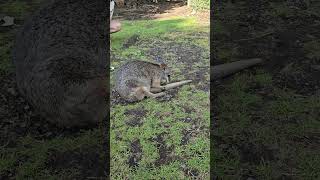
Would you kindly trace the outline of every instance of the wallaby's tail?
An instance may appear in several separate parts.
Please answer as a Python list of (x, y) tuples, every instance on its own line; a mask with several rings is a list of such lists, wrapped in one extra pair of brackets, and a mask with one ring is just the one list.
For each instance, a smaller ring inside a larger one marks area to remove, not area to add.
[(226, 64), (219, 65), (215, 66), (212, 67), (211, 72), (211, 79), (213, 80), (228, 76), (229, 75), (230, 75), (244, 69), (263, 62), (263, 60), (259, 58), (253, 58), (255, 59), (242, 60)]
[(192, 82), (192, 80), (183, 80), (185, 81), (181, 81), (172, 83), (165, 85), (166, 90), (175, 88), (179, 86), (181, 86), (188, 83)]

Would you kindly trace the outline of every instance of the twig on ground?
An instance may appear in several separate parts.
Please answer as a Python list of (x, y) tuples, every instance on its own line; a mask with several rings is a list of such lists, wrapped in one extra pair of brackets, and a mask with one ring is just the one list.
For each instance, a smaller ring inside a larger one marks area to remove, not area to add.
[(88, 179), (104, 179), (104, 177), (85, 177)]
[(275, 32), (271, 31), (273, 32), (269, 32), (262, 34), (261, 35), (250, 38), (236, 40), (233, 42), (237, 42), (248, 41), (257, 39), (262, 38), (269, 35), (273, 34)]

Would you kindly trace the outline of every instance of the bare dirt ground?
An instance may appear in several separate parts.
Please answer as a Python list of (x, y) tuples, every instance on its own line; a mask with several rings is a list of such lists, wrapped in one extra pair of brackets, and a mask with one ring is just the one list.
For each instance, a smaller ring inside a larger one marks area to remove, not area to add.
[(156, 5), (147, 5), (149, 4), (142, 5), (137, 8), (133, 10), (130, 8), (123, 8), (117, 9), (114, 13), (114, 18), (117, 19), (124, 19), (128, 20), (137, 19), (163, 19), (173, 17), (186, 17), (193, 16), (197, 18), (201, 23), (205, 23), (209, 24), (210, 22), (210, 13), (207, 11), (194, 11), (183, 3), (184, 2), (179, 2), (177, 3), (163, 3)]

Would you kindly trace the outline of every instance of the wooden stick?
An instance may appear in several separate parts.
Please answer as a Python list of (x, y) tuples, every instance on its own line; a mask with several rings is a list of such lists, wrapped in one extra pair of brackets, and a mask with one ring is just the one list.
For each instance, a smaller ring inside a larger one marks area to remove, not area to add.
[(248, 41), (257, 39), (262, 38), (269, 35), (273, 34), (275, 32), (267, 32), (258, 36), (253, 37), (245, 39), (234, 40), (236, 41), (234, 42), (237, 42)]
[(165, 85), (165, 90), (167, 90), (175, 88), (186, 84), (192, 82), (192, 80), (183, 80), (185, 81), (181, 81), (172, 83)]
[[(162, 87), (165, 87), (165, 90), (167, 90), (175, 88), (191, 82), (193, 81), (191, 80), (183, 80), (185, 81), (181, 81), (168, 84)], [(153, 93), (157, 93), (162, 92), (161, 88), (155, 88), (150, 91)]]
[(225, 77), (232, 74), (249, 67), (259, 64), (263, 62), (263, 60), (259, 58), (255, 58), (253, 59), (243, 60), (225, 64), (215, 66), (211, 67), (211, 80), (214, 80)]

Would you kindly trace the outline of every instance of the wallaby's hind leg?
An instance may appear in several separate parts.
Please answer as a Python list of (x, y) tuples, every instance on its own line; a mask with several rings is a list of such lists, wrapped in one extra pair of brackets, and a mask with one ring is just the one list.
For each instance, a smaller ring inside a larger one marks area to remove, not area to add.
[(145, 95), (143, 96), (152, 97), (150, 98), (155, 98), (160, 97), (165, 95), (166, 94), (162, 92), (158, 93), (153, 93), (148, 90), (147, 87), (142, 87), (138, 90), (140, 91)]
[(145, 99), (143, 98), (148, 97), (155, 98), (160, 97), (165, 95), (166, 94), (162, 92), (158, 93), (153, 93), (149, 91), (147, 87), (140, 87), (136, 89), (134, 93), (135, 98), (139, 101)]
[(161, 86), (159, 87), (152, 87), (150, 88), (150, 92), (154, 93), (158, 93), (164, 91), (166, 89), (165, 86)]
[(149, 97), (156, 98), (161, 97), (167, 94), (163, 92), (157, 93), (146, 92), (146, 95)]

